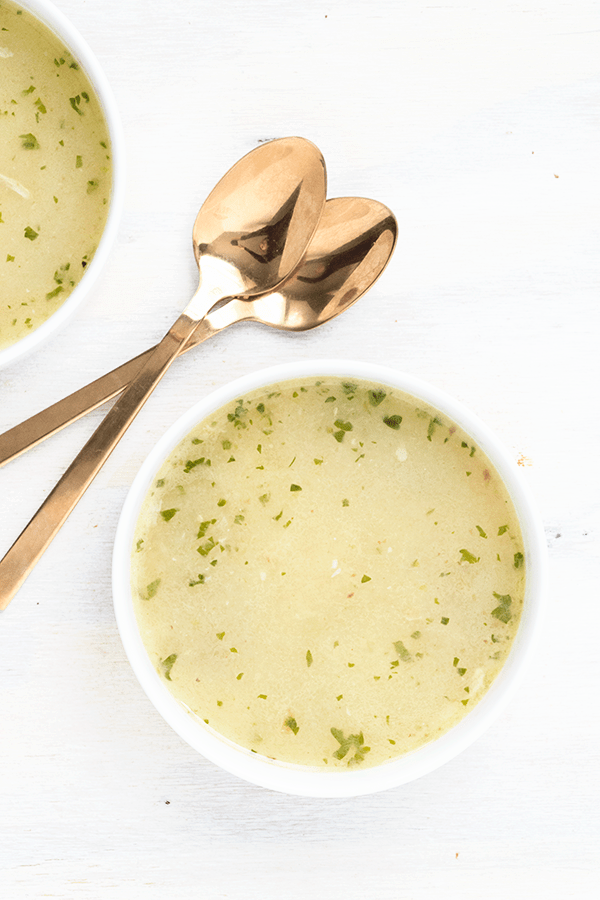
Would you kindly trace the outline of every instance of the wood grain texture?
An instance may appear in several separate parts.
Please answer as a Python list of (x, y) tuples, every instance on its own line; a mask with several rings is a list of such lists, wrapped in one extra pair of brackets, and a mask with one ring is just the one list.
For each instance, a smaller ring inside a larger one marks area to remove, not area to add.
[[(600, 510), (598, 384), (600, 245), (600, 10), (596, 2), (548, 0), (528, 9), (507, 0), (461, 7), (394, 0), (210, 2), (198, 0), (92, 0), (56, 0), (95, 50), (114, 89), (124, 122), (129, 160), (126, 206), (120, 235), (101, 280), (78, 318), (35, 355), (0, 372), (0, 430), (8, 427), (155, 343), (185, 305), (197, 283), (190, 232), (199, 205), (228, 167), (261, 140), (297, 133), (316, 142), (328, 160), (329, 196), (363, 194), (389, 204), (400, 221), (396, 257), (374, 289), (340, 319), (306, 335), (281, 334), (251, 324), (235, 326), (177, 362), (0, 621), (0, 887), (7, 898), (165, 898), (272, 900), (320, 897), (469, 900), (542, 897), (546, 900), (593, 900), (600, 881), (600, 727), (598, 718)], [(461, 399), (493, 428), (522, 466), (546, 524), (551, 568), (547, 611), (536, 659), (513, 705), (475, 745), (438, 771), (402, 788), (359, 799), (330, 801), (290, 798), (247, 785), (203, 760), (168, 728), (142, 693), (125, 658), (112, 611), (110, 576), (112, 543), (119, 512), (135, 473), (159, 435), (200, 397), (241, 374), (291, 359), (345, 357), (382, 362), (426, 379)], [(6, 550), (103, 416), (101, 409), (0, 471), (0, 549)]]

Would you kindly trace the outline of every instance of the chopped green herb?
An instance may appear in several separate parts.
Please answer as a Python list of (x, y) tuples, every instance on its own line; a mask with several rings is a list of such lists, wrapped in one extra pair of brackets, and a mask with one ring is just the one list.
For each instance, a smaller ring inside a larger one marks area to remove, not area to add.
[(63, 292), (64, 289), (62, 285), (58, 285), (56, 288), (49, 292), (45, 295), (47, 300), (53, 299), (54, 297), (58, 296), (59, 293)]
[(204, 584), (205, 582), (205, 576), (202, 574), (198, 574), (197, 580), (190, 580), (189, 582), (189, 586), (193, 587), (199, 584)]
[(509, 622), (512, 616), (510, 609), (512, 603), (512, 599), (510, 595), (501, 595), (493, 591), (493, 596), (499, 601), (499, 605), (494, 609), (492, 610), (491, 615), (505, 624)]
[(441, 617), (441, 624), (446, 625), (449, 623), (449, 618), (447, 617)]
[(39, 233), (37, 232), (28, 225), (24, 230), (24, 237), (31, 241), (35, 240), (38, 236)]
[(256, 407), (257, 411), (262, 414), (265, 412), (265, 407), (264, 403), (260, 402)]
[(462, 678), (468, 669), (460, 667), (458, 669), (457, 667), (457, 672)]
[(324, 402), (327, 403), (331, 402), (335, 402), (336, 398), (333, 396), (328, 396)]
[(372, 580), (371, 577), (365, 574), (364, 573), (361, 579), (361, 583), (366, 583)]
[(76, 162), (75, 167), (80, 169), (83, 165), (82, 155), (77, 155), (76, 158)]
[(19, 135), (19, 137), (21, 140), (21, 144), (22, 148), (28, 150), (32, 150), (39, 149), (40, 145), (38, 141), (35, 136), (31, 133)]
[(231, 441), (227, 440), (223, 440), (225, 441), (222, 441), (222, 445), (223, 449), (227, 450), (231, 449), (232, 444)]
[(72, 108), (78, 115), (83, 116), (83, 111), (80, 107), (81, 99), (81, 95), (77, 95), (74, 97), (69, 98), (69, 102)]
[(160, 514), (165, 521), (167, 522), (171, 520), (179, 510), (176, 508), (172, 508), (167, 510), (162, 510)]
[(336, 700), (339, 701), (343, 699), (343, 694), (339, 694), (341, 695), (337, 695)]
[(315, 465), (320, 465), (324, 462), (323, 458), (314, 458), (314, 460), (313, 460)]
[(394, 641), (394, 647), (399, 658), (401, 660), (404, 662), (411, 662), (412, 658), (410, 653), (404, 645), (402, 641)]
[(498, 532), (498, 536), (502, 535), (508, 531), (509, 527), (508, 525), (504, 525), (499, 527)]
[(237, 524), (242, 524), (245, 519), (245, 517), (243, 514), (239, 514), (235, 516), (234, 523)]
[(411, 638), (415, 639), (419, 639), (421, 636), (421, 632), (417, 630), (411, 634)]
[(432, 417), (429, 422), (427, 434), (427, 440), (431, 442), (436, 426), (440, 426), (444, 423), (437, 417)]
[(266, 493), (259, 496), (259, 500), (261, 504), (265, 505), (269, 502), (271, 495), (269, 492)]
[(343, 499), (342, 502), (342, 506), (345, 507), (349, 507), (350, 504), (348, 499)]
[(514, 554), (514, 568), (517, 569), (523, 567), (524, 563), (524, 556), (522, 552), (518, 552)]
[(219, 507), (223, 507), (227, 503), (226, 499), (222, 498), (217, 502), (217, 506)]
[(308, 650), (306, 654), (306, 658), (307, 666), (309, 667), (311, 666), (313, 662), (313, 658), (312, 654), (310, 650)]
[(386, 392), (379, 390), (368, 390), (368, 397), (370, 404), (374, 407), (379, 406), (386, 396)]
[(456, 666), (458, 665), (459, 659), (458, 657), (454, 657), (453, 663), (453, 666), (457, 667)]
[(206, 520), (200, 523), (199, 530), (197, 536), (198, 540), (204, 537), (208, 529), (211, 525), (216, 523), (216, 519), (212, 519), (210, 520)]
[(147, 595), (147, 599), (152, 599), (156, 594), (159, 587), (161, 583), (161, 579), (157, 578), (149, 584), (148, 584), (146, 589)]
[(344, 738), (343, 730), (331, 727), (330, 731), (333, 736), (340, 745), (338, 749), (332, 755), (339, 760), (345, 758), (351, 748), (355, 747), (355, 753), (348, 764), (358, 763), (363, 761), (366, 753), (370, 751), (369, 747), (364, 746), (364, 738), (362, 730), (359, 734), (351, 734)]
[(177, 654), (172, 654), (160, 662), (163, 669), (164, 676), (167, 680), (171, 681), (171, 671), (175, 662), (177, 658)]
[(334, 423), (335, 427), (345, 432), (352, 431), (354, 426), (349, 422), (345, 422), (341, 419), (337, 419)]
[(344, 439), (346, 431), (341, 430), (340, 431), (334, 432), (333, 435), (335, 439), (338, 443), (341, 443)]
[(383, 416), (383, 422), (389, 427), (395, 430), (399, 430), (402, 420), (402, 415)]
[(225, 635), (225, 632), (221, 632), (216, 634), (217, 638), (222, 641)]
[(188, 473), (197, 466), (201, 465), (206, 463), (206, 457), (202, 457), (195, 460), (188, 460), (184, 467), (184, 473)]
[(142, 544), (144, 543), (144, 539), (139, 539), (136, 543), (136, 552), (141, 552), (142, 548)]
[(482, 538), (486, 538), (487, 540), (487, 535), (485, 531), (480, 527), (482, 526), (477, 525), (476, 528)]
[(300, 728), (299, 727), (294, 717), (288, 717), (284, 723), (285, 727), (289, 728), (296, 736)]
[(8, 254), (7, 253), (6, 262), (10, 262), (15, 260), (15, 259), (14, 255)]
[(297, 492), (302, 490), (302, 487), (296, 484), (291, 484), (290, 489), (291, 492)]
[(267, 695), (265, 694), (259, 694), (257, 698), (260, 699), (266, 700), (267, 699)]
[(197, 548), (197, 551), (201, 556), (206, 557), (217, 544), (218, 543), (211, 536), (208, 541), (203, 545)]
[(241, 680), (243, 676), (244, 672), (240, 673), (236, 676), (236, 680)]
[(458, 562), (467, 562), (471, 564), (476, 563), (480, 561), (480, 557), (476, 557), (466, 549), (460, 549), (461, 556), (461, 560)]

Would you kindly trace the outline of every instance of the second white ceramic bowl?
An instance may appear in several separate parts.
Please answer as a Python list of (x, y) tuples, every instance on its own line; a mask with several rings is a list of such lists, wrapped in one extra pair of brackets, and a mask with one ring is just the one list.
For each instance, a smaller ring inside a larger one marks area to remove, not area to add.
[(48, 0), (19, 0), (18, 5), (32, 13), (59, 37), (87, 75), (101, 103), (110, 136), (113, 181), (107, 220), (99, 245), (82, 279), (66, 300), (45, 322), (19, 341), (0, 350), (0, 369), (30, 354), (59, 330), (72, 318), (88, 295), (103, 268), (117, 233), (124, 203), (125, 183), (125, 145), (122, 127), (115, 99), (101, 66), (87, 43), (67, 18)]

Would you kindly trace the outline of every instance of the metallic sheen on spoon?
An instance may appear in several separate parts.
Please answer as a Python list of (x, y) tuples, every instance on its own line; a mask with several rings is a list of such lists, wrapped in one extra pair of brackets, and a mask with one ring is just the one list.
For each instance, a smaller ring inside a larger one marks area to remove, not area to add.
[[(383, 271), (394, 249), (397, 231), (396, 219), (387, 207), (377, 201), (351, 197), (327, 200), (318, 228), (300, 267), (276, 292), (251, 300), (232, 299), (208, 314), (200, 324), (185, 347), (184, 352), (234, 323), (245, 320), (258, 322), (282, 330), (302, 331), (314, 328), (339, 315), (368, 290)], [(0, 466), (11, 460), (120, 393), (140, 370), (151, 354), (152, 348), (0, 435)]]

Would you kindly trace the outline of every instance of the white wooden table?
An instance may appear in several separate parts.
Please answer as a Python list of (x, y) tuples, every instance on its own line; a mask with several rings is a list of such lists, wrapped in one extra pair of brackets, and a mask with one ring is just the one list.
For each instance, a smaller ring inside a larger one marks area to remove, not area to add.
[[(0, 372), (0, 431), (156, 342), (192, 293), (196, 278), (190, 232), (198, 206), (227, 167), (264, 139), (299, 133), (318, 144), (328, 163), (329, 195), (363, 194), (386, 202), (398, 216), (400, 239), (394, 259), (372, 292), (338, 320), (303, 336), (277, 333), (248, 324), (223, 333), (176, 364), (7, 611), (0, 616), (0, 890), (3, 897), (299, 900), (310, 897), (476, 900), (597, 898), (600, 894), (599, 558), (600, 334), (600, 8), (596, 2), (428, 4), (423, 0), (220, 0), (56, 0), (95, 50), (115, 91), (125, 125), (129, 165), (126, 207), (120, 234), (101, 282), (75, 321), (34, 356)], [(382, 362), (420, 376), (461, 399), (495, 430), (522, 465), (546, 524), (551, 570), (546, 619), (535, 662), (510, 710), (476, 744), (445, 767), (407, 786), (362, 799), (327, 801), (285, 797), (240, 782), (198, 756), (165, 725), (140, 689), (122, 650), (111, 605), (111, 549), (119, 511), (134, 475), (154, 442), (176, 418), (210, 390), (248, 371), (284, 360), (347, 357)], [(0, 471), (0, 550), (5, 551), (101, 418), (101, 410)]]

